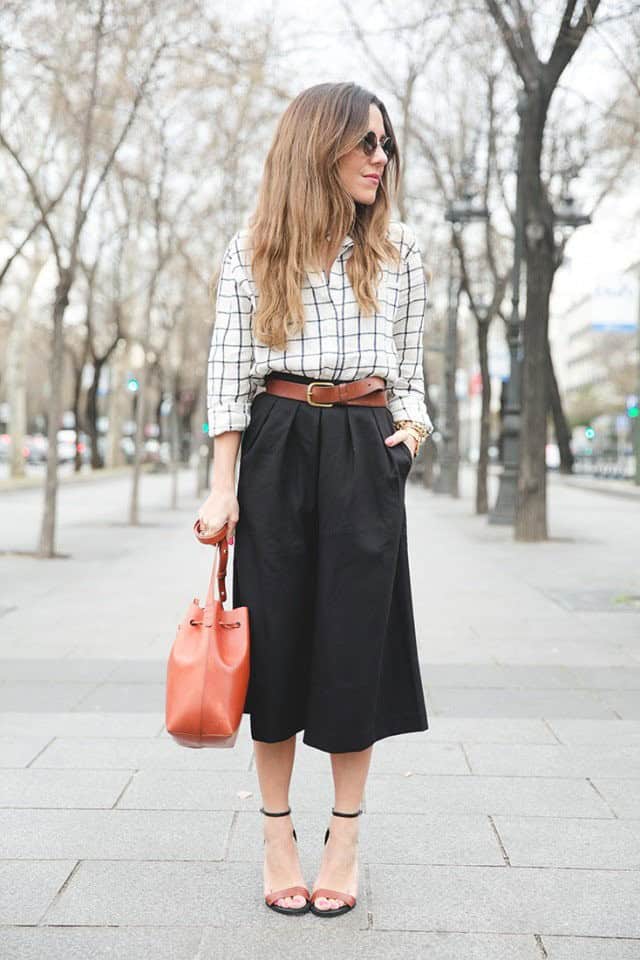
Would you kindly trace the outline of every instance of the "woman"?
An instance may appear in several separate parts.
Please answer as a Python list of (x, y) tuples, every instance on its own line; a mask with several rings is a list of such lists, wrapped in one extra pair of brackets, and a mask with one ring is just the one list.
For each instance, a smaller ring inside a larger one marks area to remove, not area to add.
[[(433, 429), (425, 407), (422, 344), (426, 291), (420, 251), (411, 228), (390, 218), (392, 191), (399, 183), (399, 154), (388, 113), (379, 98), (353, 83), (322, 83), (301, 92), (283, 113), (266, 159), (256, 210), (248, 226), (237, 231), (227, 246), (217, 287), (216, 316), (208, 367), (208, 428), (215, 446), (211, 492), (198, 514), (203, 528), (214, 531), (227, 522), (230, 538), (234, 533), (233, 603), (249, 607), (251, 630), (251, 673), (244, 713), (249, 713), (265, 819), (264, 893), (266, 905), (282, 913), (335, 916), (349, 911), (356, 903), (358, 816), (375, 740), (428, 727), (417, 654), (408, 565), (404, 486), (418, 446)], [(331, 754), (336, 801), (318, 876), (312, 894), (304, 885), (287, 803), (297, 737), (304, 730), (303, 742)], [(241, 450), (236, 497), (235, 468), (239, 444)]]

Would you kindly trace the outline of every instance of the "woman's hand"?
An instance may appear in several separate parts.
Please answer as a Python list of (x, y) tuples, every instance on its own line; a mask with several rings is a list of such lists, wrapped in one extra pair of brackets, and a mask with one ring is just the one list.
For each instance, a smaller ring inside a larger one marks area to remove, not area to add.
[(198, 516), (202, 530), (205, 535), (211, 535), (227, 523), (227, 540), (232, 545), (235, 530), (239, 517), (239, 505), (234, 488), (225, 483), (219, 485), (214, 482), (209, 495), (198, 511)]
[(416, 454), (417, 442), (414, 436), (408, 430), (401, 428), (386, 438), (385, 439), (385, 443), (389, 446), (394, 446), (396, 443), (405, 442), (409, 447), (413, 458)]

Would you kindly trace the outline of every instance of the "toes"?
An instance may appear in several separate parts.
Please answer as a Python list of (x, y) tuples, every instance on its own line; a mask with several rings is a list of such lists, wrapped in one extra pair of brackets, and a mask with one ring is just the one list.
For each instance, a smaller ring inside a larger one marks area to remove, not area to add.
[(305, 898), (301, 895), (295, 895), (293, 896), (288, 896), (283, 898), (279, 898), (276, 902), (277, 905), (289, 908), (294, 906), (294, 908), (304, 906), (305, 902)]
[(336, 909), (345, 904), (342, 900), (330, 898), (322, 897), (318, 897), (315, 902), (317, 906), (321, 909)]

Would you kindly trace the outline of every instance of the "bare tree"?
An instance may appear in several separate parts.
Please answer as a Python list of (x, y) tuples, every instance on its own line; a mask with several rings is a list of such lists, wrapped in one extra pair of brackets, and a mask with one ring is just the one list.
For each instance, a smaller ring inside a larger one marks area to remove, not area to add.
[[(154, 48), (139, 83), (135, 85), (134, 92), (127, 114), (101, 165), (95, 170), (95, 155), (98, 146), (100, 97), (100, 78), (105, 42), (108, 32), (106, 0), (100, 0), (92, 26), (87, 89), (80, 107), (75, 106), (73, 113), (80, 123), (78, 185), (70, 184), (65, 196), (71, 235), (66, 236), (68, 223), (61, 218), (56, 223), (52, 215), (53, 200), (46, 198), (40, 179), (30, 167), (27, 155), (30, 140), (22, 150), (4, 129), (0, 129), (0, 144), (12, 159), (22, 174), (42, 226), (49, 238), (57, 272), (57, 281), (52, 312), (53, 322), (50, 362), (50, 394), (48, 424), (48, 452), (44, 508), (39, 549), (40, 556), (55, 557), (55, 540), (58, 476), (57, 435), (60, 421), (64, 347), (64, 318), (78, 270), (80, 241), (87, 224), (91, 209), (119, 151), (127, 138), (165, 45), (163, 40)], [(59, 87), (55, 94), (67, 96)]]
[(600, 0), (567, 0), (549, 58), (544, 62), (536, 50), (529, 16), (520, 0), (507, 4), (499, 0), (485, 0), (488, 10), (496, 24), (526, 93), (526, 102), (521, 113), (522, 158), (521, 181), (527, 279), (527, 293), (524, 326), (524, 346), (520, 456), (515, 536), (519, 540), (533, 541), (547, 538), (546, 485), (546, 440), (548, 397), (548, 319), (555, 260), (554, 213), (542, 175), (541, 160), (546, 123), (551, 99), (565, 69), (578, 49), (595, 16)]

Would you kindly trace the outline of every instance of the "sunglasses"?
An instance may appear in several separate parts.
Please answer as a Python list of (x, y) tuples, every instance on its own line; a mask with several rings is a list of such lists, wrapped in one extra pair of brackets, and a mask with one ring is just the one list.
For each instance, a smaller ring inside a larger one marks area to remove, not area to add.
[(395, 149), (395, 144), (393, 138), (389, 136), (383, 136), (379, 141), (374, 131), (370, 131), (359, 141), (359, 145), (366, 156), (372, 156), (375, 152), (378, 145), (379, 144), (388, 158), (393, 156)]

